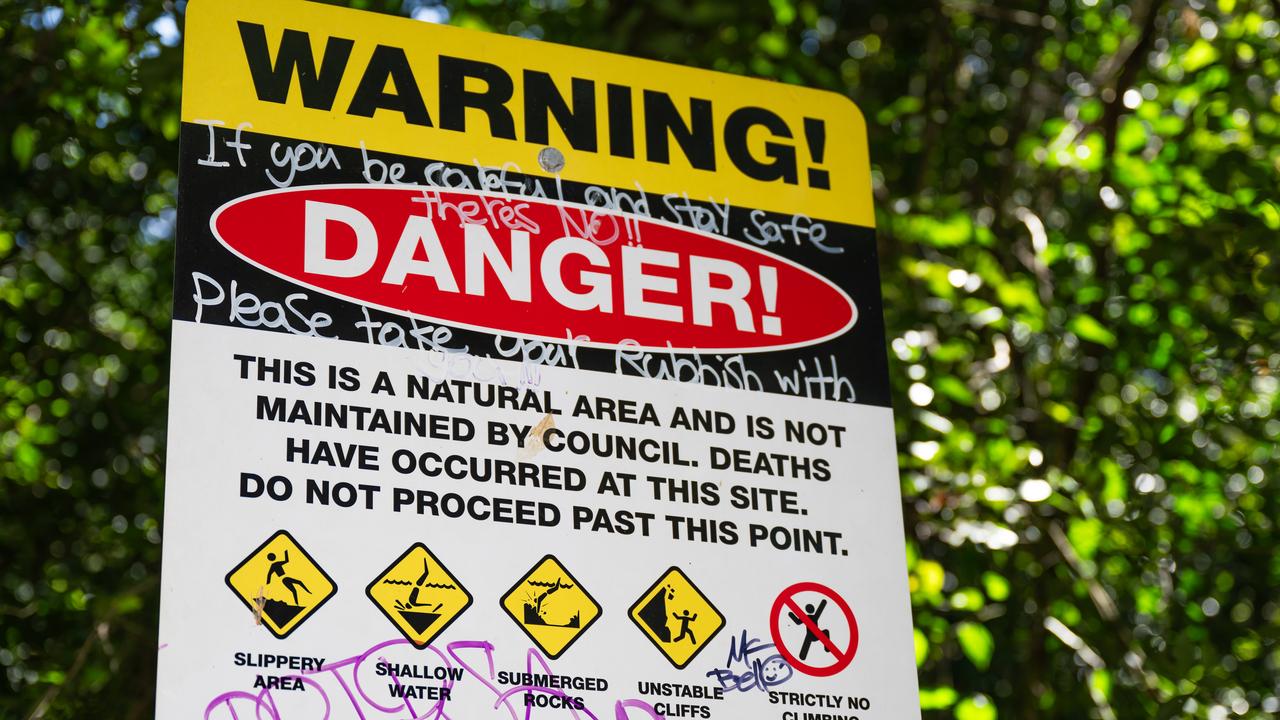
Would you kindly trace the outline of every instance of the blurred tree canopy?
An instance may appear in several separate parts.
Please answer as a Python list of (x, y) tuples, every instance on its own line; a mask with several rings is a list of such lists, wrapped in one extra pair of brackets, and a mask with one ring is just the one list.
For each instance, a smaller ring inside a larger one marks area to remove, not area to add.
[[(356, 0), (357, 7), (836, 90), (855, 98), (869, 119), (897, 407), (918, 659), (926, 718), (1002, 718), (1271, 717), (1280, 711), (1280, 482), (1280, 377), (1280, 192), (1280, 3), (1257, 0), (824, 0), (607, 2), (603, 0)], [(0, 1), (0, 673), (1, 717), (149, 716), (153, 693), (183, 4), (80, 0), (58, 3)]]

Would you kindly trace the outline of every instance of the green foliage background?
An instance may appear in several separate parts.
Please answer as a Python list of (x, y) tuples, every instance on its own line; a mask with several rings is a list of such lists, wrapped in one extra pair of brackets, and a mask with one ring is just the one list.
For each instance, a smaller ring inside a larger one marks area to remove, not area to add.
[[(896, 397), (922, 701), (928, 718), (1263, 718), (1280, 711), (1279, 417), (1280, 291), (1276, 269), (1280, 224), (1280, 4), (1261, 0), (893, 0), (659, 0), (655, 2), (452, 0), (363, 1), (354, 6), (832, 89), (852, 96), (869, 116)], [(147, 717), (153, 692), (183, 4), (73, 0), (59, 6), (0, 0), (0, 629), (0, 718)]]

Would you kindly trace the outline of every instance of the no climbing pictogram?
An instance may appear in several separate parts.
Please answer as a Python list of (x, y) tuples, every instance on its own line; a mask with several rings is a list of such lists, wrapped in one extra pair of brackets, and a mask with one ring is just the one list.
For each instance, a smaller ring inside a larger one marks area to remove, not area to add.
[(801, 673), (819, 677), (835, 675), (849, 666), (857, 651), (859, 636), (857, 623), (849, 604), (831, 588), (815, 582), (801, 582), (786, 588), (774, 602), (770, 617), (770, 628), (776, 649), (791, 666)]

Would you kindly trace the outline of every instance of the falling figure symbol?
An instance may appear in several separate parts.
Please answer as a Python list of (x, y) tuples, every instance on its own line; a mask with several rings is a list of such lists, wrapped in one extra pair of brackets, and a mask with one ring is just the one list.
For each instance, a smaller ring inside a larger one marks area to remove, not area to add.
[(687, 636), (693, 645), (697, 645), (697, 640), (693, 632), (689, 627), (690, 623), (697, 620), (697, 614), (691, 614), (687, 608), (682, 614), (673, 614), (672, 617), (680, 622), (680, 631), (678, 635), (672, 642), (678, 642)]
[(268, 553), (267, 558), (270, 563), (266, 580), (268, 586), (275, 575), (279, 575), (282, 585), (290, 592), (295, 606), (299, 606), (298, 588), (311, 595), (311, 592), (302, 581), (285, 574), (284, 565), (290, 562), (288, 550), (286, 549), (281, 560), (276, 560), (275, 553)]
[(428, 563), (426, 557), (423, 560), (423, 572), (416, 580), (413, 587), (410, 592), (407, 601), (396, 601), (396, 607), (400, 610), (406, 610), (427, 609), (428, 612), (436, 612), (442, 607), (442, 603), (436, 604), (434, 608), (427, 608), (431, 603), (423, 602), (418, 602), (419, 594), (427, 582), (429, 571)]

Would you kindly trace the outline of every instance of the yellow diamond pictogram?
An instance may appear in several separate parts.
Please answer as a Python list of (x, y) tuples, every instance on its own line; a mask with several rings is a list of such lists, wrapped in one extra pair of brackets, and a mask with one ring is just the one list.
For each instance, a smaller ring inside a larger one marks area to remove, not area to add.
[(586, 631), (602, 614), (601, 606), (553, 555), (547, 555), (517, 582), (499, 601), (505, 611), (548, 658), (556, 659)]
[(279, 530), (237, 565), (225, 578), (227, 585), (253, 614), (256, 622), (265, 627), (278, 638), (285, 638), (337, 592), (337, 585), (332, 579), (287, 531)]
[(677, 566), (668, 570), (647, 590), (640, 597), (630, 609), (629, 616), (640, 630), (677, 669), (683, 669), (700, 652), (725, 625), (725, 619), (710, 601)]
[(405, 637), (420, 648), (425, 647), (467, 609), (472, 601), (472, 596), (424, 544), (416, 543), (401, 555), (366, 588), (366, 595)]

